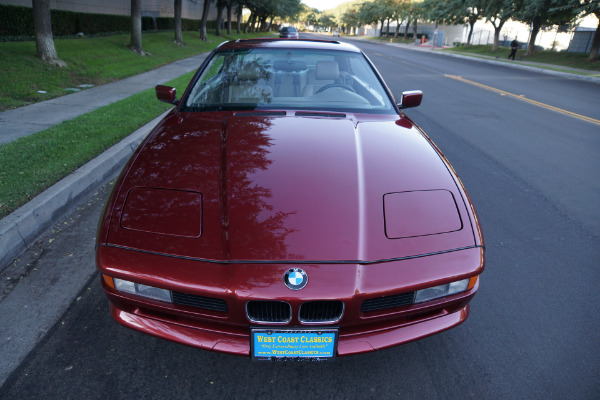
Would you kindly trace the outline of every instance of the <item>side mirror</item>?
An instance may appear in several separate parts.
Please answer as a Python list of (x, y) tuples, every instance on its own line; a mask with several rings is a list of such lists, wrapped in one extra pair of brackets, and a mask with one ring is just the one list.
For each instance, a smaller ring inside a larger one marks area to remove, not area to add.
[(406, 91), (402, 93), (401, 101), (398, 105), (400, 109), (410, 108), (419, 106), (422, 101), (423, 95), (422, 91), (418, 90), (412, 91)]
[(161, 85), (157, 85), (155, 88), (156, 96), (158, 100), (169, 103), (175, 105), (179, 104), (177, 99), (176, 101), (176, 89), (172, 87)]

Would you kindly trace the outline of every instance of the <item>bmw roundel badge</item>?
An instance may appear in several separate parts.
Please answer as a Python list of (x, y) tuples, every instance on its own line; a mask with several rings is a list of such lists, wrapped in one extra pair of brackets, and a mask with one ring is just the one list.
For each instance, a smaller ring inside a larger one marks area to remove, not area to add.
[(285, 272), (283, 279), (284, 283), (289, 289), (294, 290), (299, 290), (305, 287), (308, 282), (308, 277), (305, 271), (299, 268), (292, 268)]

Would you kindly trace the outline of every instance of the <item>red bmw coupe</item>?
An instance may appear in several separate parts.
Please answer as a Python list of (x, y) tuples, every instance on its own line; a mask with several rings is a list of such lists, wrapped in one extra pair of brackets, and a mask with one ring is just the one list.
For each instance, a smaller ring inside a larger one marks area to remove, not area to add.
[(142, 332), (203, 349), (249, 356), (256, 360), (296, 359), (303, 360), (331, 360), (335, 357), (384, 349), (443, 331), (464, 322), (484, 268), (484, 243), (476, 214), (462, 184), (449, 163), (425, 133), (400, 110), (421, 104), (421, 91), (404, 92), (397, 103), (370, 60), (355, 46), (334, 41), (262, 39), (233, 41), (222, 44), (206, 59), (179, 100), (172, 87), (156, 86), (157, 98), (175, 106), (145, 139), (125, 167), (107, 203), (97, 237), (97, 264), (115, 321)]

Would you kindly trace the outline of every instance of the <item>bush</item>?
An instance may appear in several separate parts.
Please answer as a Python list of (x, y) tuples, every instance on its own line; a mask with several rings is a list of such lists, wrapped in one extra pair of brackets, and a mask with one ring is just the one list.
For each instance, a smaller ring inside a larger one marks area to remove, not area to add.
[[(80, 32), (89, 35), (124, 32), (131, 31), (131, 18), (127, 15), (117, 15), (82, 13), (60, 10), (51, 10), (52, 31), (54, 36), (59, 37), (75, 35)], [(31, 8), (18, 6), (0, 5), (0, 40), (30, 40), (34, 35), (33, 13)], [(142, 17), (142, 30), (146, 31), (153, 30), (172, 30), (174, 26), (174, 19), (165, 17)], [(192, 30), (197, 31), (200, 27), (200, 20), (182, 19), (182, 30)], [(208, 23), (206, 28), (210, 29), (212, 24)], [(214, 21), (212, 25), (214, 30)]]
[(0, 13), (1, 17), (0, 30), (0, 37), (9, 36), (32, 36), (34, 31), (33, 28), (33, 14), (31, 8), (14, 6), (0, 5)]

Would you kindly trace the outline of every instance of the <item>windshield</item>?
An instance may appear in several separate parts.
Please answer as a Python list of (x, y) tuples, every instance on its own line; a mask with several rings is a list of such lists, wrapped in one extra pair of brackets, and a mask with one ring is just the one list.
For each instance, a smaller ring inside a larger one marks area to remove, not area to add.
[(256, 48), (217, 52), (207, 64), (183, 103), (182, 111), (232, 110), (249, 109), (300, 109), (356, 112), (393, 113), (394, 107), (376, 74), (362, 53), (336, 51)]

